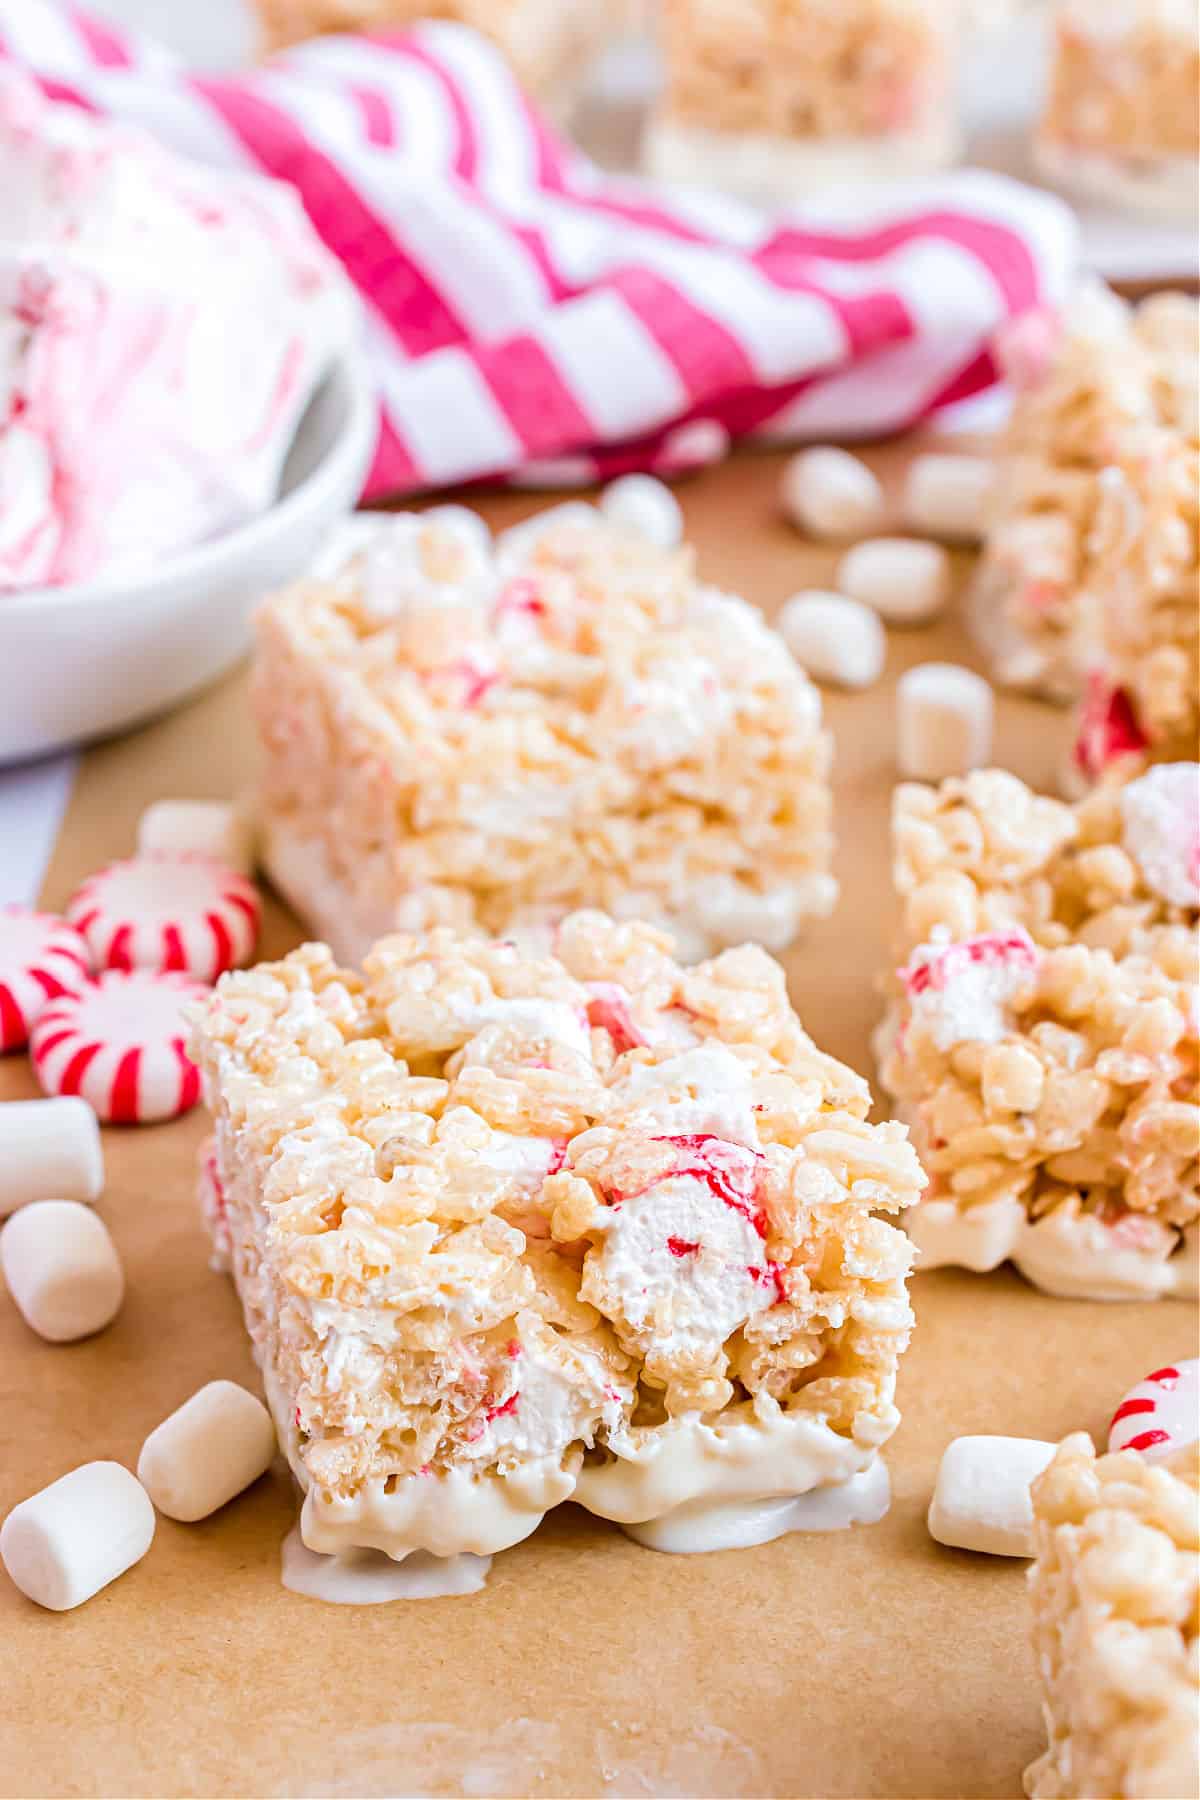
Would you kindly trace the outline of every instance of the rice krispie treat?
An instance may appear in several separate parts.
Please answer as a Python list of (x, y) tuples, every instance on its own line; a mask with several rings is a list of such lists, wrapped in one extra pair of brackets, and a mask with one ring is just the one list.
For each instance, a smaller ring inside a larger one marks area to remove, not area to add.
[(757, 947), (742, 947), (692, 969), (677, 964), (662, 933), (586, 911), (562, 922), (553, 958), (445, 930), (382, 940), (358, 974), (339, 969), (323, 945), (224, 979), (197, 1019), (193, 1043), (213, 1111), (219, 1222), (284, 1449), (305, 1492), (304, 1542), (322, 1552), (371, 1545), (392, 1555), (496, 1551), (528, 1535), (549, 1508), (569, 1498), (630, 1525), (683, 1513), (702, 1529), (706, 1510), (848, 1482), (868, 1470), (898, 1421), (893, 1383), (912, 1320), (904, 1288), (912, 1246), (885, 1218), (913, 1203), (925, 1179), (902, 1125), (867, 1123), (867, 1084), (813, 1046), (789, 1007), (782, 970)]
[(259, 619), (255, 704), (264, 757), (261, 803), (266, 867), (303, 917), (348, 962), (388, 931), (449, 924), (497, 935), (545, 934), (570, 909), (593, 904), (675, 930), (688, 960), (746, 939), (781, 950), (807, 917), (832, 907), (829, 753), (817, 690), (753, 607), (697, 582), (689, 550), (660, 550), (581, 505), (554, 510), (487, 547), (455, 522), (407, 515), (362, 520), (366, 541), (334, 575), (301, 583), (268, 601)]
[(997, 347), (1016, 394), (1012, 416), (997, 453), (997, 473), (987, 540), (969, 600), (971, 623), (999, 681), (1062, 701), (1080, 693), (1087, 663), (1095, 657), (1089, 611), (1091, 589), (1107, 585), (1109, 545), (1097, 535), (1097, 514), (1106, 491), (1134, 456), (1143, 427), (1160, 425), (1185, 438), (1195, 436), (1200, 307), (1181, 292), (1155, 294), (1134, 309), (1097, 282), (1081, 290), (1060, 320), (1037, 314), (1018, 321)]
[(611, 38), (619, 36), (628, 23), (630, 0), (483, 0), (256, 0), (265, 50), (274, 51), (315, 36), (341, 33), (402, 31), (426, 19), (450, 20), (479, 30), (503, 52), (521, 83), (538, 96), (557, 103), (581, 81), (589, 64)]
[(1093, 573), (1080, 631), (1087, 682), (1077, 717), (1074, 756), (1076, 772), (1082, 782), (1123, 780), (1150, 763), (1194, 758), (1200, 749), (1200, 442), (1175, 431), (1146, 425), (1131, 438), (1119, 459), (1103, 472), (1090, 545)]
[(666, 86), (646, 141), (645, 159), (652, 175), (725, 188), (762, 200), (796, 200), (818, 179), (861, 180), (909, 174), (951, 161), (959, 138), (951, 86), (956, 0), (664, 0), (660, 29), (666, 65)]
[(1194, 222), (1197, 203), (1197, 159), (1200, 155), (1200, 22), (1194, 0), (1061, 0), (1056, 16), (1049, 88), (1035, 148), (1044, 172), (1078, 194), (1139, 211), (1166, 212)]
[(1033, 1283), (1056, 1294), (1109, 1298), (1197, 1293), (1199, 1123), (1197, 933), (1200, 902), (1200, 767), (1161, 765), (1122, 789), (1104, 787), (1076, 807), (1036, 795), (1010, 773), (988, 769), (932, 787), (907, 783), (896, 790), (893, 813), (894, 872), (902, 909), (898, 961), (880, 1041), (882, 1079), (913, 1131), (931, 1186), (908, 1222), (924, 1268), (950, 1263), (985, 1271), (1010, 1258)]
[(1032, 1485), (1037, 1557), (1029, 1575), (1034, 1617), (1033, 1631), (1049, 1748), (1024, 1774), (1030, 1800), (1090, 1800), (1094, 1797), (1186, 1797), (1200, 1792), (1200, 1653), (1198, 1649), (1198, 1571), (1200, 1567), (1200, 1453), (1195, 1443), (1152, 1465), (1132, 1450), (1098, 1457), (1086, 1433), (1066, 1438), (1049, 1467)]

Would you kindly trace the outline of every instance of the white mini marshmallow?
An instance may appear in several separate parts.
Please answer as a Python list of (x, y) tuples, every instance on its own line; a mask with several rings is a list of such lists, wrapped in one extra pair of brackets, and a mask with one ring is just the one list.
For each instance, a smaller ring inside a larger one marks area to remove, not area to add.
[(836, 593), (817, 590), (803, 590), (784, 603), (776, 624), (786, 644), (803, 667), (815, 679), (848, 688), (860, 689), (871, 686), (881, 676), (886, 656), (886, 635), (877, 614), (860, 602)]
[(273, 1423), (263, 1403), (235, 1383), (221, 1379), (207, 1384), (161, 1423), (145, 1440), (137, 1466), (138, 1477), (160, 1512), (179, 1521), (192, 1522), (209, 1516), (236, 1496), (266, 1471), (274, 1454), (276, 1441)]
[(661, 549), (675, 548), (682, 541), (684, 532), (683, 514), (678, 501), (668, 486), (655, 477), (643, 474), (632, 474), (618, 479), (603, 490), (599, 503), (601, 513), (612, 524), (637, 534)]
[(27, 1597), (46, 1608), (61, 1611), (80, 1605), (139, 1561), (149, 1549), (155, 1532), (155, 1513), (149, 1497), (134, 1476), (119, 1463), (100, 1461), (80, 1466), (16, 1506), (0, 1528), (0, 1557), (12, 1581)]
[(903, 512), (907, 524), (915, 530), (941, 540), (966, 543), (979, 541), (985, 535), (989, 505), (995, 482), (994, 466), (988, 459), (961, 454), (931, 454), (917, 456), (909, 467), (903, 494)]
[(789, 460), (782, 474), (781, 500), (784, 511), (794, 524), (810, 535), (819, 539), (846, 540), (878, 530), (885, 516), (884, 490), (871, 469), (857, 457), (842, 449), (821, 446), (803, 450)]
[(856, 545), (843, 556), (836, 574), (837, 589), (869, 606), (890, 624), (914, 625), (934, 620), (944, 609), (948, 598), (950, 567), (946, 551), (939, 545), (915, 539), (896, 537), (876, 537)]
[(903, 777), (932, 782), (959, 775), (988, 763), (991, 755), (994, 708), (993, 690), (985, 679), (964, 667), (945, 663), (925, 663), (906, 671), (897, 684), (897, 763)]
[(0, 1104), (0, 1220), (28, 1203), (49, 1199), (95, 1200), (103, 1190), (104, 1168), (97, 1116), (85, 1100), (72, 1096)]
[(931, 1537), (945, 1545), (999, 1556), (1030, 1557), (1034, 1554), (1033, 1517), (1030, 1484), (1048, 1465), (1058, 1447), (1053, 1443), (1030, 1439), (982, 1435), (959, 1437), (951, 1442), (942, 1456), (927, 1522)]
[(444, 503), (429, 508), (420, 516), (443, 527), (484, 555), (490, 552), (492, 541), (491, 531), (487, 523), (479, 513), (468, 507), (457, 503)]
[(585, 529), (596, 526), (600, 516), (596, 508), (586, 501), (570, 499), (545, 508), (501, 532), (496, 539), (496, 553), (504, 570), (519, 565), (529, 557), (539, 540), (551, 532), (566, 528)]
[(95, 1212), (76, 1201), (45, 1200), (26, 1207), (14, 1215), (0, 1232), (0, 1268), (13, 1299), (29, 1326), (49, 1342), (72, 1342), (101, 1330), (115, 1318), (124, 1297), (124, 1277), (120, 1260), (107, 1228)]
[(137, 852), (139, 856), (162, 853), (196, 853), (208, 856), (244, 875), (250, 875), (254, 862), (254, 833), (251, 821), (241, 809), (228, 803), (211, 801), (163, 800), (150, 806), (142, 815), (137, 833)]

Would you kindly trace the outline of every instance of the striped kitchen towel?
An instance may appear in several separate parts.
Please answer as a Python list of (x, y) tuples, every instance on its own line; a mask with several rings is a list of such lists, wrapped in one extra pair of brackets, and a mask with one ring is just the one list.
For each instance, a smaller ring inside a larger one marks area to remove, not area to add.
[(988, 343), (1004, 319), (1061, 298), (1075, 257), (1071, 214), (1051, 196), (989, 173), (969, 171), (902, 187), (815, 197), (773, 214), (716, 195), (667, 190), (599, 170), (544, 122), (492, 47), (465, 28), (432, 22), (404, 34), (314, 39), (245, 72), (196, 75), (156, 43), (122, 33), (65, 0), (0, 0), (0, 59), (28, 72), (50, 96), (142, 126), (180, 152), (218, 166), (261, 169), (296, 186), (317, 232), (341, 260), (366, 305), (368, 346), (380, 393), (380, 436), (366, 496), (422, 491), (482, 478), (573, 484), (644, 468), (668, 475), (718, 458), (733, 439), (859, 438), (901, 430), (986, 387), (997, 378)]

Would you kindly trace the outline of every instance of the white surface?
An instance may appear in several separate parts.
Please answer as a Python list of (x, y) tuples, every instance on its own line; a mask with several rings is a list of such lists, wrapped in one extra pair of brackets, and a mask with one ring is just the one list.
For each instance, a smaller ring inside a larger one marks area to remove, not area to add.
[(0, 664), (0, 764), (34, 756), (126, 728), (160, 713), (216, 678), (242, 654), (248, 642), (250, 614), (259, 597), (307, 567), (319, 543), (356, 501), (376, 440), (376, 406), (366, 375), (354, 356), (345, 356), (324, 381), (300, 426), (282, 481), (282, 498), (263, 515), (132, 580), (10, 594), (3, 598), (4, 654)]

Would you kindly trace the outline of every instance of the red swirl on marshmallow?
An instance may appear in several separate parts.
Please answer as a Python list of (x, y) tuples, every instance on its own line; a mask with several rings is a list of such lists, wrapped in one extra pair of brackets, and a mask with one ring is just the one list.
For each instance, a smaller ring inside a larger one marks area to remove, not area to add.
[(78, 990), (91, 975), (91, 959), (86, 941), (74, 927), (58, 917), (15, 905), (0, 907), (0, 1054), (25, 1047), (34, 1024), (51, 1001)]
[(1169, 1365), (1152, 1372), (1126, 1395), (1112, 1417), (1108, 1441), (1108, 1451), (1135, 1450), (1150, 1460), (1160, 1459), (1200, 1438), (1200, 1360), (1192, 1359)]
[(127, 971), (137, 968), (185, 973), (207, 983), (249, 958), (257, 939), (261, 908), (257, 891), (243, 876), (203, 854), (159, 852), (111, 865), (86, 881), (71, 901), (66, 916), (85, 939), (98, 967)]
[(997, 1042), (1010, 1030), (1010, 1008), (1017, 995), (1035, 980), (1039, 961), (1037, 948), (1025, 928), (1015, 927), (1009, 930), (984, 933), (959, 942), (932, 942), (918, 947), (899, 975), (910, 1000), (912, 1024), (927, 1028), (938, 1048), (944, 1050), (964, 1041)]
[(200, 1097), (199, 1072), (186, 1053), (184, 1007), (206, 998), (207, 988), (180, 973), (108, 970), (77, 992), (50, 1003), (38, 1020), (31, 1037), (31, 1056), (40, 1085), (48, 1095), (80, 1095), (105, 1123), (148, 1123), (172, 1118), (192, 1108)]

